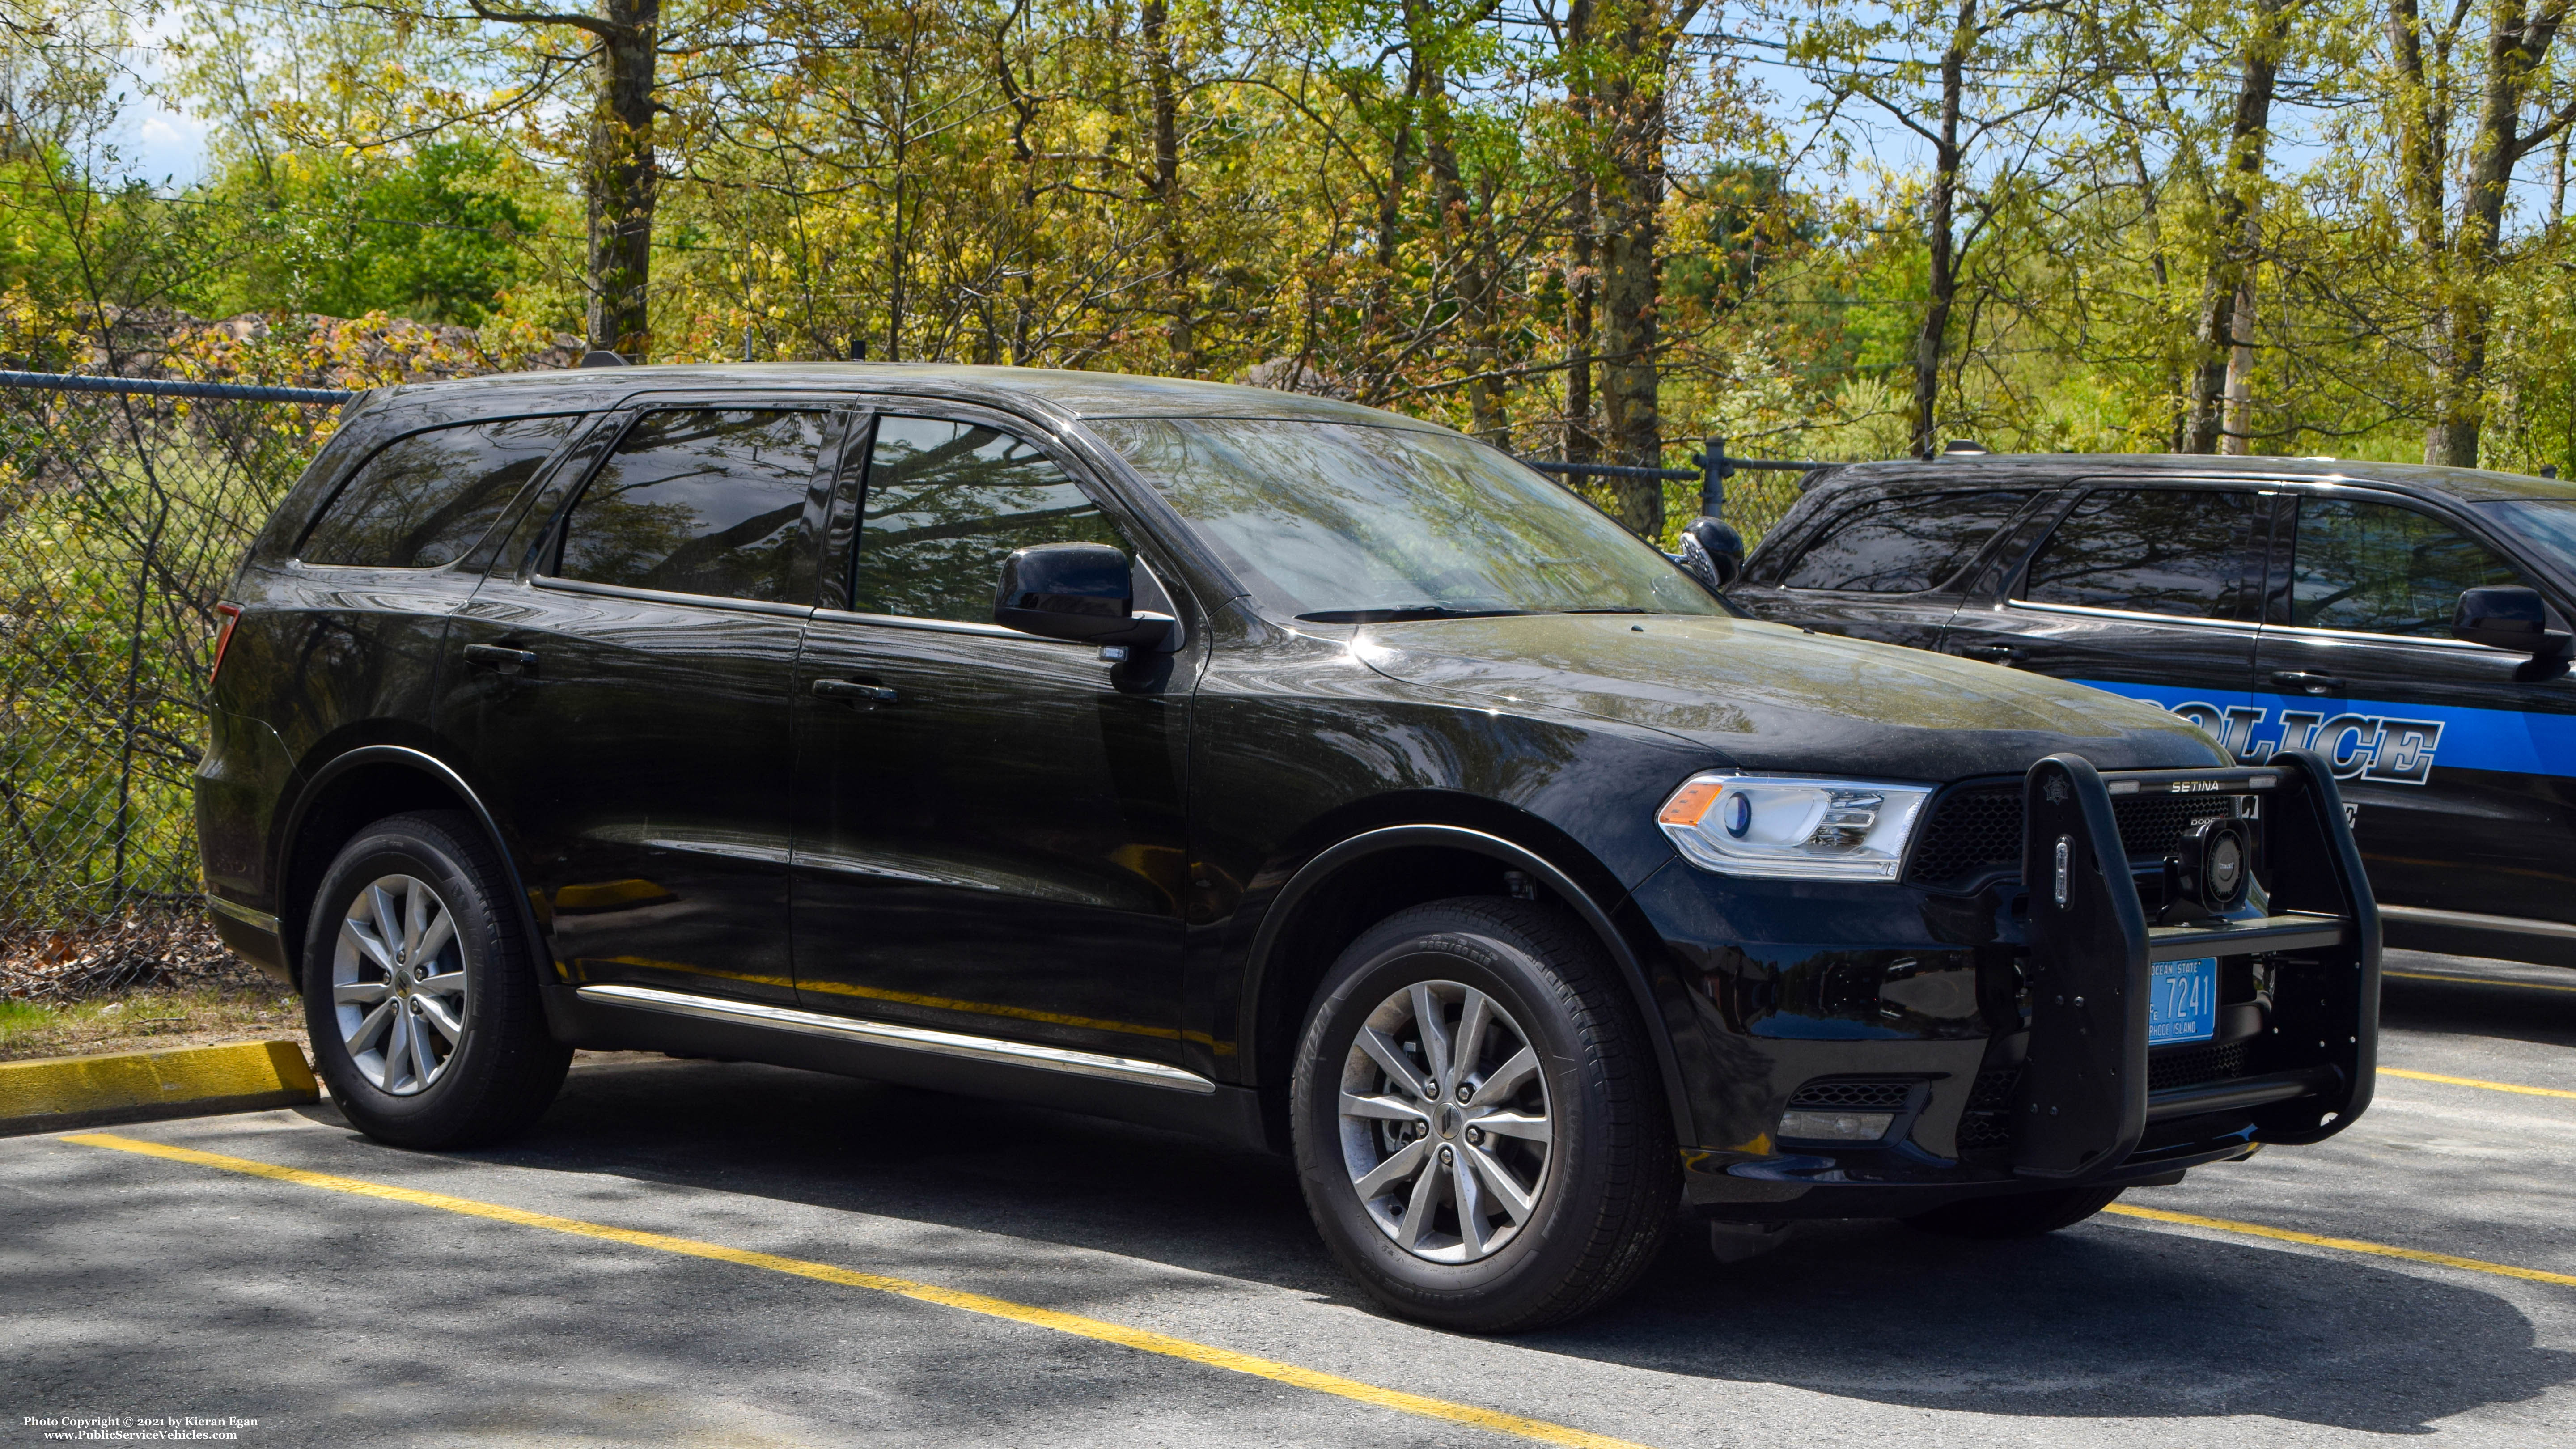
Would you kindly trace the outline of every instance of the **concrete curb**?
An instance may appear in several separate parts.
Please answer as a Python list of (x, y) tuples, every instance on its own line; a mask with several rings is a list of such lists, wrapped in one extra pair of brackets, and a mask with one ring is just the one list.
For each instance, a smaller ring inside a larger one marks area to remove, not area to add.
[(298, 1044), (287, 1039), (209, 1047), (0, 1063), (0, 1136), (47, 1132), (141, 1120), (269, 1109), (318, 1101), (318, 1085)]

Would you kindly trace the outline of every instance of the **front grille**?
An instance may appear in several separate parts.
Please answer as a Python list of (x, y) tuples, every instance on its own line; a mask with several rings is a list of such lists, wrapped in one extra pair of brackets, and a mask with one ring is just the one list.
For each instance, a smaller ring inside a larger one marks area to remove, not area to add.
[(2226, 1044), (2209, 1044), (2153, 1050), (2149, 1055), (2149, 1088), (2151, 1092), (2229, 1079), (2244, 1075), (2249, 1043), (2240, 1041)]
[(1957, 1131), (1957, 1149), (1963, 1153), (1994, 1151), (2011, 1147), (2013, 1136), (2011, 1116), (2022, 1068), (2015, 1066), (1979, 1072)]
[(2006, 1111), (1973, 1113), (1962, 1118), (1957, 1134), (1957, 1150), (1963, 1154), (1990, 1151), (2009, 1148), (2013, 1141), (2010, 1113)]
[(1967, 1111), (2009, 1110), (2012, 1105), (2022, 1069), (2017, 1065), (1983, 1071), (1977, 1077), (1968, 1106)]
[(1909, 876), (1918, 883), (1940, 885), (1962, 881), (1996, 868), (2019, 870), (2023, 830), (2023, 803), (2021, 786), (1973, 787), (1949, 793), (1939, 804), (1914, 855)]
[(2130, 857), (2162, 857), (2176, 850), (2192, 824), (2204, 819), (2233, 817), (2237, 811), (2230, 797), (2206, 795), (2133, 796), (2113, 801), (2124, 849)]
[(1911, 1080), (1820, 1080), (1806, 1083), (1793, 1094), (1787, 1105), (1792, 1109), (1859, 1110), (1900, 1110), (1906, 1105), (1914, 1084)]
[[(1912, 883), (1935, 886), (1962, 885), (1993, 872), (2019, 873), (2022, 862), (2023, 808), (2022, 787), (2014, 782), (1955, 789), (1942, 797), (1913, 856), (1907, 875)], [(2199, 819), (2233, 816), (2237, 808), (2230, 797), (2205, 795), (2118, 797), (2112, 802), (2125, 853), (2132, 858), (2160, 858), (2176, 849), (2188, 828)]]

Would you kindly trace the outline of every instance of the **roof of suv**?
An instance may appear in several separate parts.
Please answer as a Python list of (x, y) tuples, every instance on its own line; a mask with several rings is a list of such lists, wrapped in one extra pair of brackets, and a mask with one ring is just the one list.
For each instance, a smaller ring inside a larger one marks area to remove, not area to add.
[(2576, 500), (2576, 483), (2494, 471), (2414, 464), (2284, 457), (2235, 457), (2162, 454), (1983, 454), (1838, 465), (1809, 475), (1811, 487), (1830, 483), (1837, 488), (1876, 482), (2055, 483), (2110, 473), (2180, 478), (2247, 477), (2269, 479), (2294, 478), (2363, 483), (2424, 496), (2474, 502), (2514, 499)]
[(408, 400), (432, 393), (446, 403), (477, 393), (542, 393), (548, 406), (607, 406), (638, 392), (719, 390), (734, 387), (933, 393), (945, 397), (1018, 401), (1070, 420), (1187, 416), (1288, 419), (1450, 431), (1435, 424), (1332, 398), (1250, 386), (1101, 372), (920, 363), (745, 363), (632, 366), (501, 374), (391, 389)]

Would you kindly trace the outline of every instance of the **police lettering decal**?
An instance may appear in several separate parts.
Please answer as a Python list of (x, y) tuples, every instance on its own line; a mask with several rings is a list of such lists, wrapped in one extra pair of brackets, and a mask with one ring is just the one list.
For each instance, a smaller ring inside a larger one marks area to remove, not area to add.
[(2198, 723), (2238, 760), (2257, 764), (2281, 749), (2315, 749), (2327, 759), (2338, 779), (2365, 778), (2389, 783), (2420, 786), (2427, 783), (2443, 728), (2442, 722), (2282, 709), (2276, 726), (2264, 728), (2273, 711), (2263, 706), (2234, 706), (2223, 709), (2204, 702), (2186, 701), (2170, 706), (2171, 712)]
[(2576, 714), (2257, 694), (2181, 690), (2123, 682), (2077, 680), (2083, 684), (2158, 705), (2201, 726), (2241, 763), (2260, 763), (2283, 749), (2311, 748), (2328, 759), (2338, 778), (2419, 787), (2430, 782), (2436, 760), (2448, 769), (2536, 776), (2576, 776)]

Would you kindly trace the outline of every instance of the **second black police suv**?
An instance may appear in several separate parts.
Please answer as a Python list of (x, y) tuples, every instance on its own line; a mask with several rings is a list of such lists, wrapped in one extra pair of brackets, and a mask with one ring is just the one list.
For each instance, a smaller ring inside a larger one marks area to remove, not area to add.
[(1762, 543), (1729, 596), (1758, 616), (1976, 658), (2079, 681), (2155, 703), (2199, 723), (2241, 763), (2259, 764), (2285, 748), (2309, 748), (2338, 776), (2391, 945), (2576, 966), (2576, 680), (2568, 673), (2576, 588), (2576, 484), (2464, 469), (2299, 459), (1968, 455), (1843, 467), (1810, 477), (1802, 501)]
[(493, 1140), (542, 1114), (577, 1044), (749, 1059), (1071, 1107), (1293, 1152), (1319, 1232), (1357, 1280), (1395, 1312), (1477, 1330), (1528, 1328), (1592, 1308), (1633, 1281), (1683, 1212), (1744, 1231), (1816, 1216), (1902, 1216), (1933, 1232), (2017, 1237), (2079, 1221), (2131, 1186), (2341, 1130), (2370, 1099), (2378, 928), (2329, 764), (2297, 749), (2241, 766), (2167, 712), (2057, 680), (1749, 620), (1558, 485), (1451, 431), (1351, 405), (1242, 388), (1000, 368), (623, 368), (401, 388), (360, 401), (261, 534), (230, 592), (197, 801), (209, 903), (228, 942), (302, 991), (316, 1059), (348, 1118), (384, 1141), (431, 1148)]

